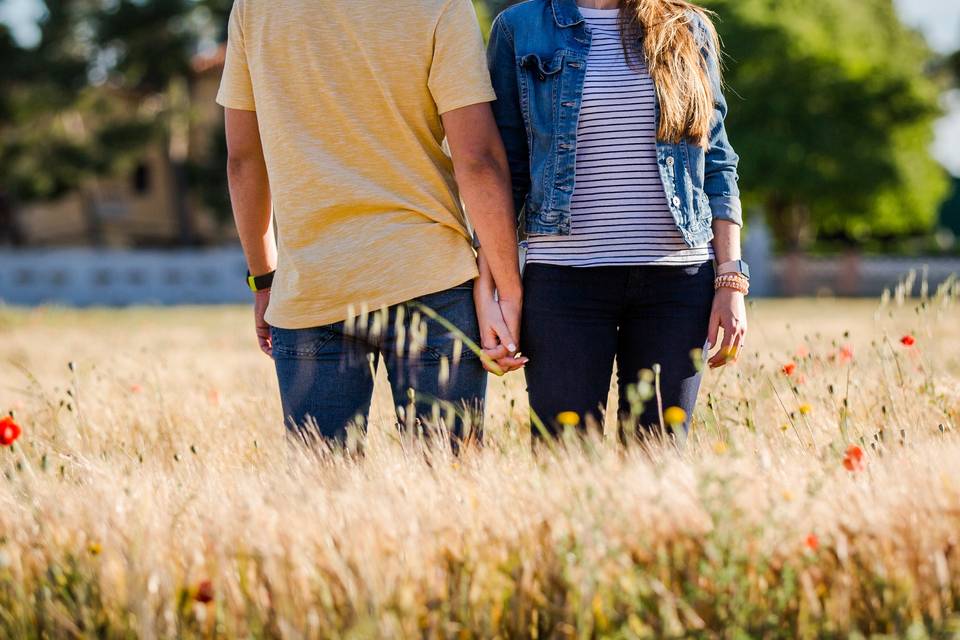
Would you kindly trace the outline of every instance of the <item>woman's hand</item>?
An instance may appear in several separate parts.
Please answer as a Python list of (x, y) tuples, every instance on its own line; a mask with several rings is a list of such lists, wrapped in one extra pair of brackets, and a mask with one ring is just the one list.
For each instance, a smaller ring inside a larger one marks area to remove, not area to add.
[(520, 301), (497, 300), (492, 286), (482, 278), (476, 281), (474, 288), (474, 298), (480, 331), (481, 345), (484, 355), (484, 368), (498, 376), (521, 368), (528, 362), (527, 358), (522, 357), (517, 353), (520, 323), (521, 305)]
[(746, 308), (744, 294), (729, 288), (721, 288), (716, 291), (710, 319), (708, 337), (708, 350), (719, 343), (719, 330), (723, 328), (723, 341), (718, 351), (709, 359), (709, 366), (714, 369), (736, 361), (743, 346), (747, 328)]

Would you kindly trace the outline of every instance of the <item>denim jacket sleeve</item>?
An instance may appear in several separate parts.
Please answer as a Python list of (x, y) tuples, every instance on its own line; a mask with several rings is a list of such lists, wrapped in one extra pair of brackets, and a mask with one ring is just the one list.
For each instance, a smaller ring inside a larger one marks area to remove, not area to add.
[(702, 50), (711, 82), (715, 101), (715, 114), (705, 158), (704, 190), (709, 199), (711, 211), (714, 219), (729, 221), (742, 226), (743, 218), (737, 170), (739, 159), (728, 138), (725, 123), (728, 108), (723, 92), (718, 54), (707, 35), (706, 29), (698, 15), (698, 27), (697, 32), (702, 44)]
[(500, 15), (495, 21), (492, 27), (487, 52), (488, 65), (497, 99), (493, 104), (495, 118), (506, 149), (513, 185), (513, 196), (516, 213), (519, 216), (529, 191), (531, 182), (528, 143), (520, 98), (515, 49), (512, 37)]

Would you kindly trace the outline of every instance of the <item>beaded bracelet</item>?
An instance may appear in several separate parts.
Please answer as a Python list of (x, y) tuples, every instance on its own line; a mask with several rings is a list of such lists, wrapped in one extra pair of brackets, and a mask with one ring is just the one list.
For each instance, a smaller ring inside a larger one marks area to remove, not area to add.
[(746, 295), (749, 293), (749, 282), (742, 274), (734, 273), (718, 275), (715, 280), (715, 289), (726, 288), (732, 289)]

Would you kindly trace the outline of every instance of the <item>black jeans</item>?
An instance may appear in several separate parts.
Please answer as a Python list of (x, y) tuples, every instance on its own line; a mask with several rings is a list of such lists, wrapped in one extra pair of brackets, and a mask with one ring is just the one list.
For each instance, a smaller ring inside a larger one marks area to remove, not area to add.
[[(623, 420), (633, 413), (626, 389), (640, 381), (640, 372), (659, 364), (663, 408), (680, 407), (692, 418), (702, 377), (692, 354), (705, 345), (714, 294), (714, 268), (711, 262), (688, 267), (652, 266), (579, 268), (532, 263), (526, 266), (524, 277), (525, 294), (522, 333), (523, 352), (531, 359), (525, 368), (531, 408), (553, 434), (558, 431), (557, 416), (563, 412), (577, 412), (583, 425), (593, 421), (602, 425), (614, 360), (619, 364), (619, 415)], [(661, 424), (656, 398), (646, 402), (635, 426), (641, 436), (644, 429)]]

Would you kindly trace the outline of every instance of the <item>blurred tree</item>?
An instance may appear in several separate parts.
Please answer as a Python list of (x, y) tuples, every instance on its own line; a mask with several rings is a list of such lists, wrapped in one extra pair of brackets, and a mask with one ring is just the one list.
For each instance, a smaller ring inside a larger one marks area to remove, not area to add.
[(489, 16), (495, 17), (500, 12), (513, 4), (517, 4), (518, 0), (484, 0), (483, 3), (489, 11)]
[(930, 230), (947, 186), (945, 172), (929, 154), (935, 118), (939, 115), (937, 84), (925, 73), (934, 57), (919, 35), (899, 22), (891, 0), (790, 0), (709, 0), (706, 4), (717, 12), (728, 61), (727, 82), (731, 91), (729, 123), (734, 143), (742, 157), (741, 171), (748, 203), (762, 206), (782, 248), (797, 249), (807, 246), (820, 232), (857, 241), (872, 236), (891, 236)]
[(952, 181), (952, 188), (951, 195), (944, 202), (940, 211), (940, 225), (944, 228), (950, 230), (953, 234), (955, 238), (960, 238), (960, 177), (954, 177)]
[(489, 30), (492, 19), (490, 10), (486, 3), (482, 0), (472, 0), (477, 13), (485, 38), (489, 35)]
[(952, 72), (954, 84), (960, 87), (960, 49), (948, 57), (948, 69)]
[(192, 58), (197, 49), (198, 29), (193, 20), (198, 4), (192, 0), (102, 0), (90, 14), (95, 43), (109, 86), (125, 94), (136, 105), (131, 115), (134, 120), (145, 118), (154, 123), (154, 133), (163, 142), (172, 182), (170, 188), (175, 205), (181, 245), (195, 244), (194, 222), (189, 197), (188, 142), (191, 110), (189, 86)]
[[(147, 145), (159, 141), (165, 149), (172, 184), (167, 185), (175, 203), (182, 245), (195, 242), (193, 218), (188, 195), (192, 174), (187, 163), (188, 139), (193, 107), (190, 101), (191, 61), (203, 41), (213, 43), (224, 28), (232, 0), (46, 0), (39, 45), (26, 50), (16, 43), (6, 28), (0, 26), (0, 114), (0, 236), (16, 237), (11, 210), (16, 204), (41, 199), (53, 199), (71, 192), (83, 193), (94, 177), (130, 170)], [(91, 207), (87, 215), (92, 242), (98, 241), (98, 217)], [(213, 148), (223, 141), (212, 139)]]
[[(0, 67), (0, 235), (16, 243), (21, 238), (14, 227), (13, 206), (38, 200), (52, 199), (82, 188), (89, 178), (107, 173), (122, 159), (124, 150), (135, 144), (136, 132), (125, 126), (119, 141), (113, 119), (118, 113), (107, 100), (88, 91), (88, 65), (90, 50), (81, 33), (82, 5), (76, 0), (45, 0), (45, 17), (40, 22), (40, 38), (37, 45), (29, 49), (20, 47), (5, 27), (0, 26), (0, 57), (5, 61)], [(98, 224), (92, 211), (88, 211), (88, 225), (92, 242), (98, 240)]]

